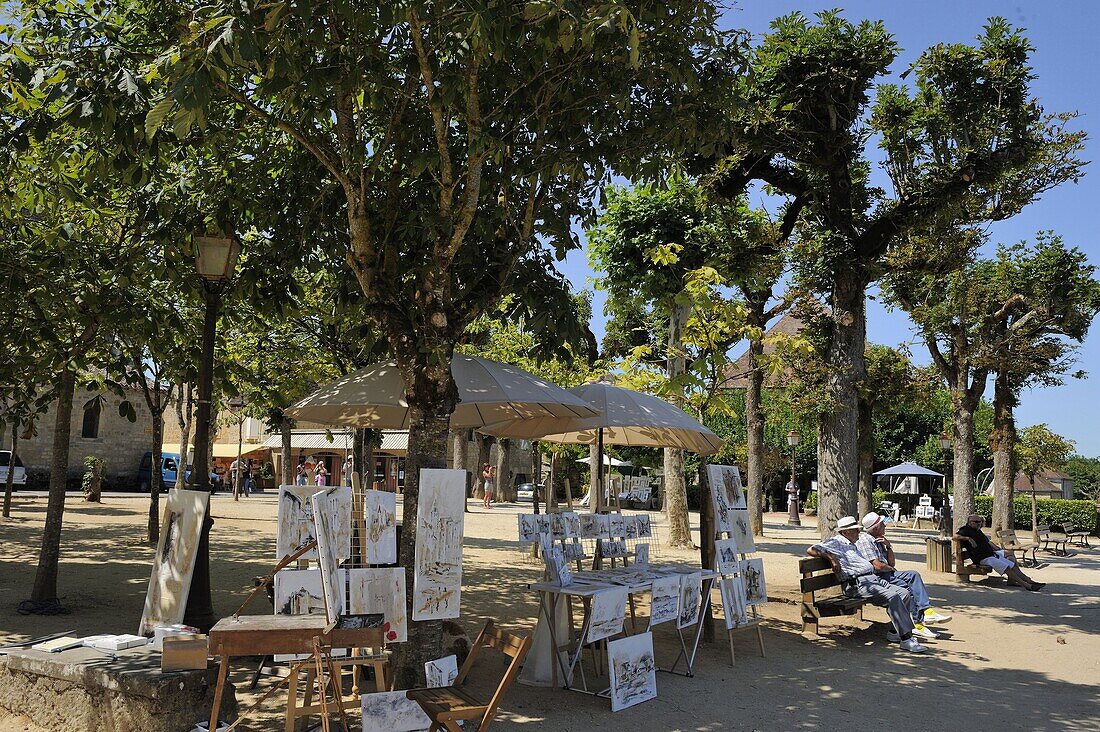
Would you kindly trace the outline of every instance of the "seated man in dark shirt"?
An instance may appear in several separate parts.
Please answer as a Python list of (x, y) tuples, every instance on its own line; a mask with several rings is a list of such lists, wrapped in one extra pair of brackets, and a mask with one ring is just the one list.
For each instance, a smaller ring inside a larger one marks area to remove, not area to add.
[(1012, 553), (996, 549), (981, 529), (985, 520), (980, 515), (972, 514), (968, 517), (967, 524), (959, 528), (954, 538), (961, 543), (973, 563), (989, 567), (1006, 577), (1009, 582), (1031, 591), (1036, 591), (1042, 588), (1045, 583), (1036, 582), (1024, 575)]

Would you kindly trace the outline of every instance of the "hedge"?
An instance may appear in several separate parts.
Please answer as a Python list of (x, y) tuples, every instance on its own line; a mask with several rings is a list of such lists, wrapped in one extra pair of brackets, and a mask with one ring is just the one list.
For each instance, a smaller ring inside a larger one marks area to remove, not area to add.
[[(1060, 529), (1066, 521), (1072, 523), (1076, 529), (1094, 532), (1097, 526), (1097, 505), (1093, 501), (1083, 500), (1051, 499), (1039, 499), (1037, 503), (1038, 524)], [(1016, 497), (1013, 502), (1014, 524), (1016, 529), (1032, 529), (1031, 512), (1031, 497)], [(975, 511), (986, 518), (987, 526), (992, 520), (993, 496), (975, 496)]]

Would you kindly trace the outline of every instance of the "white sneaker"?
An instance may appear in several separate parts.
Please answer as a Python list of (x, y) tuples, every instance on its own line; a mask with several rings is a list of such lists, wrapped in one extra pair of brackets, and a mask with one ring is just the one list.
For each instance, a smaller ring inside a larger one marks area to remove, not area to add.
[(899, 634), (893, 631), (888, 631), (887, 636), (888, 641), (893, 643), (894, 642), (899, 642), (901, 639)]
[(923, 616), (923, 624), (939, 624), (946, 623), (952, 619), (952, 616), (947, 614), (941, 613), (937, 610), (933, 608), (927, 608)]
[(913, 635), (928, 639), (934, 639), (938, 638), (938, 634), (929, 629), (923, 623), (919, 623), (914, 626)]
[(904, 641), (901, 641), (900, 646), (902, 649), (913, 653), (923, 653), (928, 649), (919, 643), (915, 638), (910, 638)]

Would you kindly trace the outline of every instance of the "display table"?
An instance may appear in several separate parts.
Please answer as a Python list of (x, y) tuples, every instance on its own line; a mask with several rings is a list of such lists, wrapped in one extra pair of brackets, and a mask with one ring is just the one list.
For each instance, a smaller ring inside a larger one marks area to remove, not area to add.
[[(87, 648), (77, 648), (57, 653), (46, 653), (30, 650), (14, 650), (0, 657), (0, 707), (14, 714), (23, 715), (45, 729), (79, 732), (126, 730), (181, 730), (193, 728), (196, 722), (209, 716), (216, 672), (214, 668), (189, 671), (160, 672), (160, 652), (147, 646), (115, 652), (114, 656)], [(231, 685), (221, 699), (221, 712), (227, 715), (236, 714), (237, 706), (234, 690)]]

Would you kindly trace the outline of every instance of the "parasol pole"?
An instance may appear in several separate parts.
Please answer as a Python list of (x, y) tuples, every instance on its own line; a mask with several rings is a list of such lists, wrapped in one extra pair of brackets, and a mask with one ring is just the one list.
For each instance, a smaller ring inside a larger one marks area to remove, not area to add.
[(597, 463), (596, 467), (598, 472), (597, 487), (597, 495), (593, 504), (595, 507), (594, 513), (600, 513), (600, 508), (602, 504), (605, 488), (603, 467), (604, 453), (604, 436), (603, 427), (598, 428), (597, 445)]

